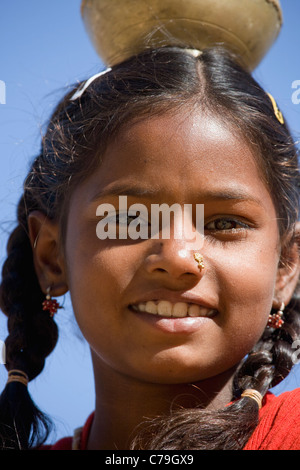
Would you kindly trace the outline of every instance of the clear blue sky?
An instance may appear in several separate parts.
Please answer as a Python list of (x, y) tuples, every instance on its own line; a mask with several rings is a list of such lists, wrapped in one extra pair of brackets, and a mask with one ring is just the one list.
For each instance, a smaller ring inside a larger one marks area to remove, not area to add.
[[(15, 225), (15, 207), (21, 193), (21, 186), (30, 162), (39, 150), (41, 133), (49, 115), (67, 87), (102, 70), (103, 66), (88, 38), (80, 16), (80, 0), (53, 0), (49, 1), (33, 0), (1, 0), (0, 13), (0, 80), (4, 81), (6, 88), (6, 104), (0, 104), (0, 266), (3, 262), (8, 231)], [(60, 332), (59, 344), (47, 361), (44, 371), (29, 387), (38, 405), (53, 418), (57, 427), (57, 432), (53, 439), (72, 433), (74, 428), (81, 425), (94, 407), (94, 395), (92, 373), (89, 351), (74, 322), (68, 296), (63, 310), (57, 316)], [(296, 139), (300, 141), (300, 105), (292, 103), (292, 83), (300, 78), (300, 0), (282, 0), (284, 25), (278, 40), (254, 74), (263, 87), (274, 95), (289, 124)], [(277, 391), (300, 387), (300, 367), (297, 366), (289, 379)], [(4, 366), (0, 364), (0, 387), (2, 388), (7, 376)], [(0, 325), (0, 340), (6, 337), (5, 324), (1, 314)]]

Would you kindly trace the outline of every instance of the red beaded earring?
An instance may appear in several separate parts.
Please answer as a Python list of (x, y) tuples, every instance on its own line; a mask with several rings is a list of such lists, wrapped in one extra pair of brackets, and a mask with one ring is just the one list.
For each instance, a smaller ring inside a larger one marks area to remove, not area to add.
[(46, 300), (44, 300), (42, 304), (43, 308), (43, 310), (47, 311), (48, 310), (50, 314), (51, 319), (60, 307), (61, 308), (62, 308), (56, 299), (52, 299), (50, 293), (50, 287), (48, 287), (47, 291)]
[(268, 319), (267, 328), (273, 328), (277, 329), (281, 328), (284, 323), (284, 321), (282, 318), (283, 312), (285, 307), (285, 303), (284, 305), (283, 301), (279, 309), (276, 314), (270, 314)]

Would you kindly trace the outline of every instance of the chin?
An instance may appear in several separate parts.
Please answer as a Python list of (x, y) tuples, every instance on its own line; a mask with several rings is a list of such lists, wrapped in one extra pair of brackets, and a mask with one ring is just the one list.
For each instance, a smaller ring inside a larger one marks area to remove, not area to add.
[(198, 382), (216, 375), (216, 370), (214, 367), (211, 369), (206, 367), (202, 369), (198, 362), (198, 364), (189, 364), (172, 360), (173, 361), (166, 361), (158, 363), (152, 365), (148, 364), (148, 366), (140, 369), (139, 373), (136, 368), (135, 374), (136, 378), (144, 382), (159, 384), (184, 384)]

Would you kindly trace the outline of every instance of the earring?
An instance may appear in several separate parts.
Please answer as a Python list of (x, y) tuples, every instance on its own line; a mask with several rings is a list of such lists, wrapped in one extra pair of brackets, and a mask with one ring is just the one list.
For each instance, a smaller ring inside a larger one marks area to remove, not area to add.
[(282, 318), (285, 306), (285, 305), (282, 301), (282, 303), (279, 309), (276, 314), (269, 314), (268, 322), (267, 324), (267, 328), (273, 328), (277, 329), (281, 328), (284, 323), (284, 321)]
[(197, 263), (198, 263), (198, 268), (199, 266), (200, 270), (204, 269), (205, 265), (204, 266), (204, 261), (203, 256), (199, 253), (194, 253), (194, 258)]
[(47, 290), (46, 300), (44, 300), (42, 304), (43, 308), (43, 310), (47, 311), (47, 309), (50, 313), (50, 317), (52, 318), (59, 308), (62, 308), (55, 298), (53, 300), (50, 294), (50, 287), (48, 287)]

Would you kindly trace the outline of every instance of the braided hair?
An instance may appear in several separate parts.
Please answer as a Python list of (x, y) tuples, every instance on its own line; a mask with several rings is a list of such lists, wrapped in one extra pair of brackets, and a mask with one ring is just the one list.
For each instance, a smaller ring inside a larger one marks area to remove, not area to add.
[[(107, 145), (120, 128), (129, 122), (187, 106), (199, 106), (215, 115), (222, 115), (235, 127), (254, 148), (263, 175), (267, 182), (277, 211), (279, 232), (282, 240), (281, 264), (290, 262), (285, 255), (288, 245), (296, 242), (295, 225), (298, 219), (299, 197), (299, 174), (296, 148), (287, 126), (278, 122), (271, 101), (265, 92), (245, 70), (236, 58), (219, 48), (207, 49), (198, 58), (181, 48), (166, 47), (147, 51), (120, 64), (94, 81), (77, 100), (70, 100), (77, 86), (65, 96), (54, 111), (43, 139), (40, 153), (33, 161), (24, 183), (24, 191), (18, 206), (16, 227), (9, 237), (7, 248), (7, 258), (3, 266), (0, 290), (0, 306), (8, 318), (8, 336), (6, 340), (6, 366), (8, 370), (21, 368), (32, 381), (42, 371), (46, 358), (54, 348), (58, 337), (56, 322), (42, 310), (43, 294), (34, 268), (32, 247), (28, 231), (28, 215), (37, 209), (59, 225), (62, 245), (66, 235), (66, 212), (74, 188), (97, 168)], [(149, 433), (138, 436), (131, 448), (172, 449), (243, 449), (258, 422), (258, 406), (250, 397), (240, 397), (245, 388), (254, 388), (262, 394), (285, 378), (293, 366), (291, 345), (300, 334), (300, 308), (299, 299), (296, 293), (284, 313), (284, 325), (280, 330), (266, 329), (258, 343), (241, 364), (235, 375), (232, 393), (233, 403), (224, 409), (213, 411), (194, 409), (176, 411), (169, 416), (153, 420)], [(37, 409), (24, 385), (17, 382), (7, 384), (0, 398), (0, 447), (25, 449), (40, 445), (46, 439), (49, 428), (48, 419)]]
[[(7, 246), (7, 258), (3, 266), (1, 290), (1, 308), (8, 317), (8, 330), (9, 334), (6, 340), (6, 366), (8, 370), (16, 369), (24, 371), (30, 380), (38, 376), (44, 367), (45, 359), (51, 352), (55, 346), (58, 336), (56, 323), (47, 315), (43, 312), (41, 307), (44, 297), (37, 279), (33, 263), (32, 250), (27, 231), (27, 216), (23, 198), (18, 204), (18, 225), (10, 235)], [(49, 420), (38, 410), (28, 394), (27, 389), (23, 384), (16, 382), (10, 382), (6, 387), (0, 398), (0, 432), (2, 439), (1, 448), (20, 448), (25, 449), (29, 446), (33, 445), (36, 439), (40, 440), (40, 429), (49, 430)]]

